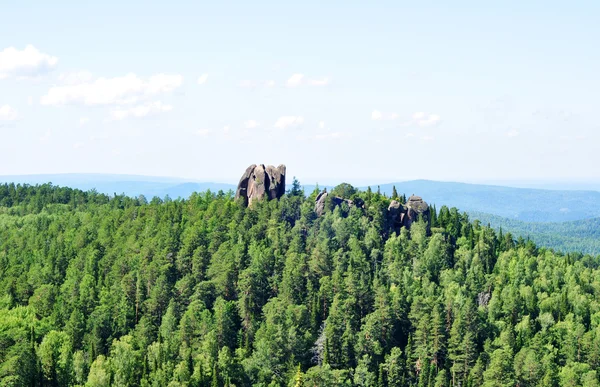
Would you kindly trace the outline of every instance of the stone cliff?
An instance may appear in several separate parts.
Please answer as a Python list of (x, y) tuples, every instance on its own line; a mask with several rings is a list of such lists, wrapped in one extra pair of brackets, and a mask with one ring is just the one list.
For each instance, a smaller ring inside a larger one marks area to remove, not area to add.
[[(315, 211), (318, 217), (324, 213), (326, 200), (329, 195), (325, 189), (316, 197), (315, 202)], [(334, 206), (341, 205), (345, 201), (350, 207), (354, 204), (352, 200), (343, 199), (343, 198), (335, 196), (331, 196), (331, 200)]]
[(429, 222), (430, 214), (429, 206), (421, 197), (412, 195), (407, 201), (408, 202), (404, 205), (393, 199), (388, 208), (388, 215), (395, 228), (398, 229), (401, 227), (408, 227), (421, 216), (427, 222)]
[(236, 192), (236, 198), (243, 198), (246, 205), (252, 205), (252, 201), (259, 200), (265, 197), (270, 200), (280, 198), (285, 192), (285, 184), (286, 166), (282, 164), (277, 167), (270, 165), (266, 166), (262, 164), (257, 165), (253, 164), (246, 169), (239, 182)]

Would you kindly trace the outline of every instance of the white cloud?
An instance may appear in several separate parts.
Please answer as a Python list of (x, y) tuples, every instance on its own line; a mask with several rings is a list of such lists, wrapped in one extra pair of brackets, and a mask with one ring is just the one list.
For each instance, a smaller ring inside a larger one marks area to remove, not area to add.
[(274, 125), (275, 128), (281, 129), (294, 128), (299, 126), (304, 122), (304, 118), (300, 116), (283, 116), (278, 119)]
[(505, 134), (509, 137), (510, 137), (510, 138), (519, 136), (519, 132), (518, 131), (513, 129), (513, 130), (510, 131)]
[(271, 88), (276, 86), (276, 82), (273, 80), (260, 81), (258, 80), (243, 80), (239, 82), (239, 87), (244, 88), (248, 88), (252, 89), (257, 88)]
[(41, 142), (47, 142), (50, 138), (52, 134), (50, 130), (47, 130), (44, 135), (39, 137), (38, 140)]
[[(405, 122), (398, 124), (402, 127), (406, 127), (417, 126), (422, 128), (431, 127), (435, 127), (441, 123), (441, 118), (439, 115), (422, 112), (416, 112), (412, 115), (412, 119)], [(390, 119), (394, 119), (398, 118), (398, 114), (392, 113), (394, 114), (389, 115)]]
[(255, 120), (248, 120), (244, 123), (244, 127), (247, 129), (253, 129), (258, 127), (259, 125), (259, 123)]
[(205, 84), (208, 78), (208, 74), (204, 73), (206, 74), (202, 74), (198, 79), (197, 82), (199, 85)]
[(18, 114), (16, 110), (8, 105), (2, 105), (4, 106), (0, 106), (0, 121), (13, 121), (17, 119), (18, 118)]
[(132, 73), (130, 73), (122, 77), (108, 78), (99, 78), (91, 82), (88, 81), (71, 85), (57, 86), (51, 88), (46, 95), (41, 98), (41, 105), (55, 105), (78, 104), (86, 105), (90, 106), (95, 105), (110, 105), (131, 104), (157, 95), (171, 92), (182, 85), (183, 77), (180, 75), (158, 74), (152, 76), (147, 79), (143, 79)]
[[(302, 86), (325, 86), (330, 84), (330, 78), (326, 77), (318, 79), (311, 79), (307, 78), (304, 74), (296, 73), (286, 80), (283, 85), (290, 88), (294, 88)], [(278, 85), (275, 80), (255, 80), (247, 79), (239, 82), (239, 87), (244, 88), (248, 88), (252, 89), (257, 88), (272, 88)]]
[(58, 61), (57, 58), (41, 52), (31, 45), (27, 45), (24, 50), (19, 50), (13, 47), (9, 47), (0, 52), (0, 79), (11, 77), (24, 78), (33, 78), (44, 74), (55, 68)]
[(94, 133), (89, 136), (89, 141), (98, 141), (107, 140), (111, 137), (105, 132), (102, 132), (98, 133)]
[(286, 85), (289, 87), (296, 87), (300, 85), (301, 84), (304, 77), (304, 75), (302, 74), (294, 74), (287, 80)]
[(405, 137), (410, 138), (415, 136), (414, 133), (406, 133)]
[(88, 82), (93, 80), (93, 74), (87, 71), (76, 71), (78, 72), (61, 73), (58, 78), (63, 84), (73, 85)]
[(230, 131), (230, 127), (231, 126), (227, 125), (223, 127), (222, 130), (222, 131), (224, 134), (228, 134)]
[(339, 132), (331, 132), (333, 133), (319, 134), (315, 135), (313, 138), (316, 140), (325, 140), (338, 139), (343, 137), (344, 136), (343, 133)]
[(440, 122), (440, 116), (436, 114), (426, 114), (422, 112), (418, 112), (413, 115), (413, 119), (416, 124), (421, 127), (429, 127), (438, 125)]
[(243, 80), (239, 82), (239, 87), (244, 88), (254, 88), (258, 86), (258, 82), (251, 80)]
[(79, 125), (82, 126), (86, 125), (86, 124), (90, 121), (88, 117), (81, 117), (79, 121)]
[(197, 134), (198, 135), (204, 137), (209, 135), (212, 131), (209, 129), (201, 129), (196, 132)]
[(373, 110), (371, 114), (371, 119), (376, 121), (381, 120), (394, 120), (398, 118), (400, 116), (396, 113), (388, 113), (382, 112), (378, 110)]
[(73, 146), (74, 149), (78, 149), (82, 148), (85, 144), (81, 142), (76, 142), (78, 143), (74, 143)]
[(341, 132), (340, 131), (332, 132), (327, 131), (323, 133), (311, 134), (309, 135), (301, 134), (295, 137), (297, 140), (308, 141), (328, 141), (348, 139), (348, 138), (352, 137), (350, 134)]
[(135, 118), (142, 118), (146, 116), (171, 111), (173, 106), (164, 104), (159, 101), (142, 105), (138, 105), (133, 107), (127, 108), (116, 108), (111, 111), (111, 118), (114, 120), (122, 120), (130, 117)]
[(27, 100), (27, 104), (30, 106), (33, 105), (33, 98), (32, 96), (28, 96)]
[(320, 79), (310, 79), (306, 78), (304, 74), (296, 73), (291, 76), (286, 82), (286, 87), (297, 87), (302, 85), (317, 86), (327, 86), (330, 82), (330, 78), (325, 77)]
[(93, 142), (94, 141), (101, 141), (110, 139), (110, 137), (108, 133), (106, 132), (98, 132), (94, 133), (91, 133), (87, 139)]
[(420, 140), (427, 141), (432, 141), (436, 138), (432, 136), (424, 136), (420, 138), (422, 139)]
[(330, 84), (330, 78), (326, 77), (319, 79), (310, 79), (306, 82), (310, 85), (313, 86), (326, 86)]
[(319, 123), (319, 127), (320, 129), (324, 129), (325, 127), (325, 123), (324, 121), (320, 121)]

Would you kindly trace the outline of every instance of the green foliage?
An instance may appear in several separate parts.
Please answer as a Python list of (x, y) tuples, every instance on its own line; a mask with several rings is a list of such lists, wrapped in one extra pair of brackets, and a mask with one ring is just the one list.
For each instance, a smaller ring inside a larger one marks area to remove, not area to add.
[(297, 183), (282, 199), (258, 202), (249, 209), (234, 200), (231, 193), (196, 193), (186, 200), (115, 197), (51, 186), (0, 186), (0, 326), (0, 385), (173, 386), (564, 386), (597, 386), (600, 352), (600, 261), (597, 257), (558, 253), (483, 226), (452, 208), (443, 207), (431, 217), (431, 226), (422, 220), (396, 234), (384, 215), (390, 199), (371, 191), (361, 192), (344, 183), (332, 193), (362, 205), (335, 207), (316, 218), (313, 199), (305, 198)]
[(334, 189), (330, 192), (333, 196), (337, 196), (345, 199), (349, 199), (353, 197), (357, 192), (357, 189), (351, 185), (347, 183), (342, 183), (333, 188)]
[(474, 219), (478, 219), (485, 224), (489, 224), (493, 227), (533, 241), (537, 244), (563, 252), (595, 254), (596, 255), (600, 254), (600, 218), (584, 219), (565, 222), (529, 222), (518, 220), (477, 212), (470, 212), (470, 216)]
[(288, 191), (288, 195), (291, 196), (304, 196), (304, 192), (301, 186), (299, 181), (294, 176), (292, 183), (292, 188)]

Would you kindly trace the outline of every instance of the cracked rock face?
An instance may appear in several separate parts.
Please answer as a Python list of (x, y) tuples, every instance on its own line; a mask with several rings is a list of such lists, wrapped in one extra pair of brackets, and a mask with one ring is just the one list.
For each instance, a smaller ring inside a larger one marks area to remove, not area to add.
[(266, 166), (262, 164), (257, 165), (253, 164), (246, 169), (239, 182), (236, 192), (236, 198), (243, 198), (245, 203), (250, 207), (254, 201), (259, 200), (266, 196), (268, 200), (280, 198), (285, 192), (285, 182), (286, 166), (282, 164), (277, 167), (270, 165)]
[(428, 204), (420, 197), (412, 195), (408, 200), (406, 204), (404, 205), (393, 199), (388, 208), (388, 215), (396, 228), (404, 227), (408, 227), (421, 216), (428, 222), (430, 213)]
[[(325, 202), (329, 194), (325, 189), (316, 197), (315, 202), (315, 207), (314, 211), (316, 212), (317, 216), (321, 216), (325, 210)], [(354, 206), (354, 202), (352, 200), (344, 199), (340, 197), (336, 196), (331, 196), (331, 200), (334, 206), (338, 206), (345, 202), (350, 206)]]

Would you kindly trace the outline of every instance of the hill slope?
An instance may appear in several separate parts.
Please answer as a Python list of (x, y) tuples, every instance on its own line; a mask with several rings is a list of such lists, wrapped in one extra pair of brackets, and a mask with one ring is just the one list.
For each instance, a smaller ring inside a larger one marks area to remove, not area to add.
[[(444, 205), (457, 207), (464, 211), (484, 213), (527, 222), (561, 222), (600, 217), (600, 191), (559, 190), (535, 189), (421, 180), (414, 180), (380, 185), (381, 192), (391, 196), (393, 186), (396, 186), (398, 192), (409, 195), (414, 193), (424, 198), (428, 202), (439, 206)], [(95, 189), (99, 192), (111, 195), (115, 193), (136, 197), (141, 194), (149, 200), (155, 196), (163, 198), (167, 195), (173, 198), (187, 198), (194, 192), (202, 192), (209, 189), (213, 192), (235, 190), (236, 184), (191, 181), (178, 178), (126, 175), (65, 174), (55, 175), (0, 176), (0, 182), (10, 182), (35, 184), (51, 182), (56, 185), (67, 186), (84, 190)], [(316, 186), (309, 184), (304, 186), (306, 194), (310, 194)], [(377, 186), (371, 186), (375, 191)]]
[(156, 196), (163, 199), (167, 195), (174, 199), (179, 197), (187, 198), (194, 192), (203, 192), (209, 189), (215, 192), (233, 190), (237, 189), (235, 184), (191, 181), (179, 178), (152, 176), (128, 175), (98, 174), (53, 174), (51, 175), (31, 175), (9, 176), (0, 176), (0, 182), (13, 183), (39, 184), (52, 183), (59, 186), (66, 186), (86, 191), (94, 189), (100, 193), (109, 195), (122, 194), (132, 197), (143, 195), (149, 200)]
[(596, 255), (600, 255), (600, 218), (586, 219), (568, 222), (554, 223), (543, 223), (525, 222), (517, 220), (505, 218), (494, 215), (477, 212), (469, 212), (469, 216), (471, 220), (479, 220), (484, 224), (490, 224), (493, 228), (500, 229), (506, 232), (511, 232), (515, 237), (520, 236), (524, 238), (531, 238), (536, 244), (561, 251), (566, 252), (578, 252)]
[(247, 208), (227, 194), (194, 194), (187, 200), (150, 201), (47, 186), (17, 188), (0, 184), (0, 385), (28, 386), (47, 385), (74, 386), (142, 385), (175, 386), (318, 386), (427, 387), (521, 385), (598, 386), (600, 359), (600, 302), (600, 260), (589, 256), (563, 255), (537, 248), (532, 242), (516, 242), (449, 209), (432, 216), (431, 234), (422, 220), (397, 234), (386, 220), (389, 198), (363, 191), (352, 195), (365, 205), (328, 208), (320, 218), (314, 213), (314, 197), (284, 195), (280, 200), (260, 201)]

